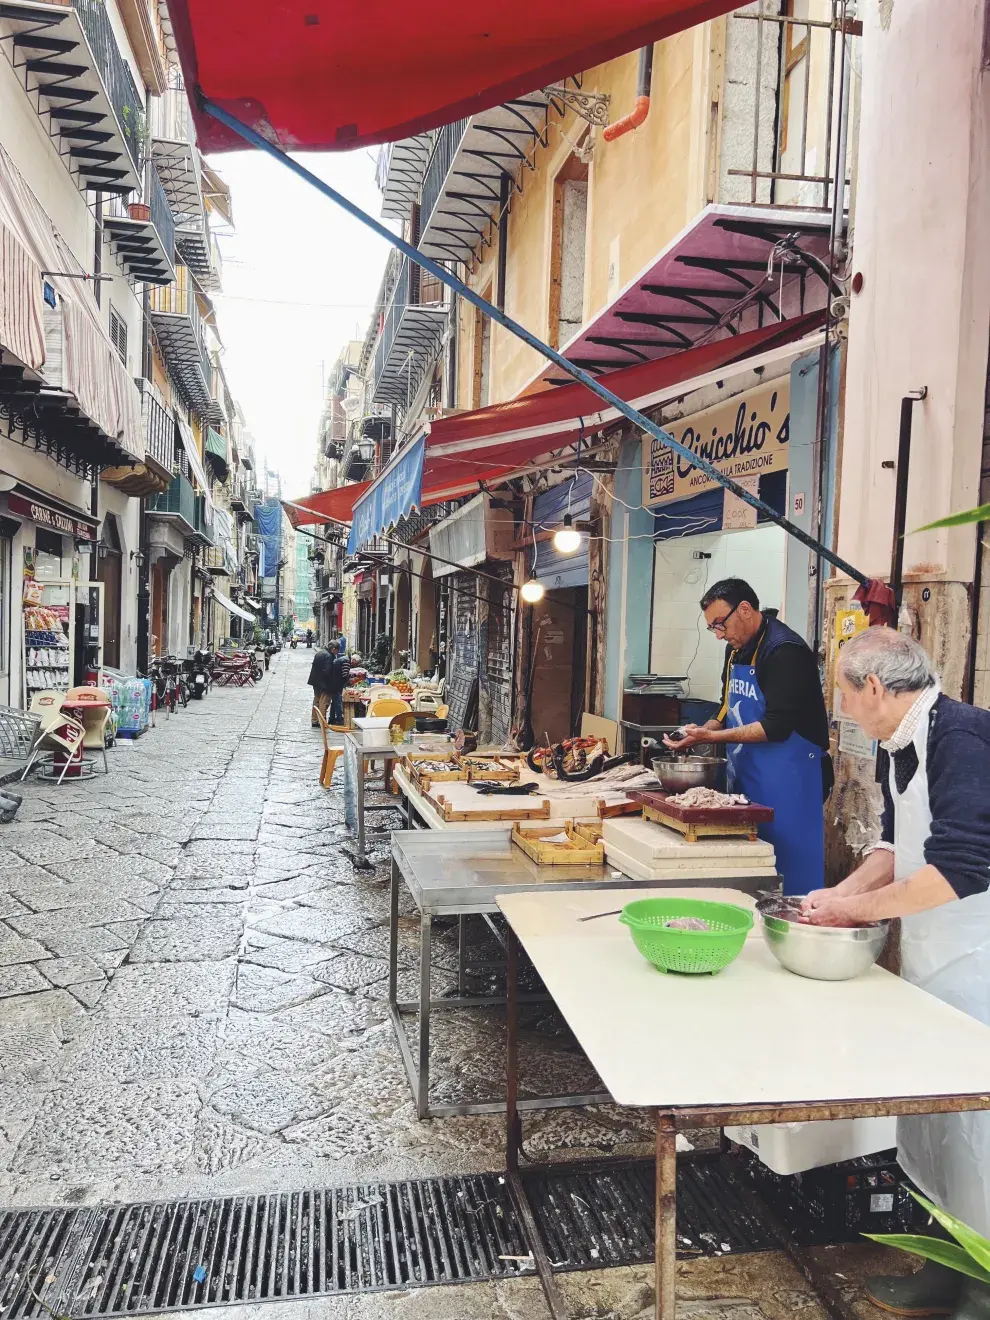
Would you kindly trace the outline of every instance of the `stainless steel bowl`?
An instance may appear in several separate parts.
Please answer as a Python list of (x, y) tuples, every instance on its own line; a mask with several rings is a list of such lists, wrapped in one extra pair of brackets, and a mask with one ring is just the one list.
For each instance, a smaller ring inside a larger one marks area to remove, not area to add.
[(776, 960), (788, 971), (810, 979), (835, 981), (851, 979), (867, 971), (877, 960), (886, 942), (889, 923), (885, 921), (866, 927), (843, 928), (818, 926), (789, 920), (760, 911), (760, 916), (764, 941)]
[(679, 793), (695, 787), (717, 787), (720, 773), (724, 766), (724, 761), (720, 758), (712, 756), (696, 756), (685, 755), (657, 757), (652, 760), (652, 766), (663, 790), (673, 793)]

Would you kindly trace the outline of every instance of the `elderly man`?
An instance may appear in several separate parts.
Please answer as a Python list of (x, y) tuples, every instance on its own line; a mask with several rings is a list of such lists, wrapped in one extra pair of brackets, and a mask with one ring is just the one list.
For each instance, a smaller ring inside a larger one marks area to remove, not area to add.
[[(891, 630), (874, 628), (847, 642), (840, 655), (837, 677), (844, 717), (853, 719), (883, 747), (880, 770), (884, 802), (881, 841), (852, 874), (833, 888), (810, 894), (802, 904), (812, 924), (838, 925), (901, 917), (901, 975), (930, 993), (990, 1026), (990, 713), (944, 696), (926, 653), (912, 638)], [(990, 1237), (990, 1113), (901, 1118), (898, 1123), (898, 1158), (908, 1174), (938, 1205)], [(904, 1279), (871, 1279), (867, 1292), (882, 1308), (903, 1315), (949, 1314), (956, 1304), (961, 1277), (929, 1262), (919, 1273)]]

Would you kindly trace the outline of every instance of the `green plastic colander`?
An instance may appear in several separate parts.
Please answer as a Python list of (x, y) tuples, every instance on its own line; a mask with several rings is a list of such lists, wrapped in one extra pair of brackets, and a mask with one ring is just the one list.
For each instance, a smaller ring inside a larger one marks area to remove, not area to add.
[[(649, 898), (630, 902), (623, 908), (619, 920), (629, 928), (635, 945), (644, 958), (660, 970), (694, 974), (714, 974), (724, 969), (739, 955), (754, 921), (751, 911), (734, 905), (684, 898)], [(665, 922), (682, 917), (696, 917), (708, 922), (709, 930), (700, 931), (665, 928)]]

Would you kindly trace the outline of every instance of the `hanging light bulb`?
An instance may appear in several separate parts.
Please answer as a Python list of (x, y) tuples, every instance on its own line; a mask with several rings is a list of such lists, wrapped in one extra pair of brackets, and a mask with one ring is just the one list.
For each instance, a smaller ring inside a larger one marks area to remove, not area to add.
[(523, 584), (520, 590), (521, 597), (526, 603), (533, 604), (538, 603), (543, 597), (545, 593), (544, 585), (536, 578), (535, 569), (531, 571), (530, 578)]
[(573, 527), (573, 521), (570, 513), (564, 513), (563, 524), (553, 535), (553, 545), (560, 554), (572, 554), (577, 552), (581, 544), (581, 533)]

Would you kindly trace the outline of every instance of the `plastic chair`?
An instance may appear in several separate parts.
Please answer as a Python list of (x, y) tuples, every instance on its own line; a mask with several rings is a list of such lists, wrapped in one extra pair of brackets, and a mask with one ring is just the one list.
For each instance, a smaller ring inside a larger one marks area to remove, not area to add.
[(396, 696), (394, 697), (376, 697), (370, 704), (368, 710), (368, 716), (374, 718), (392, 716), (408, 713), (411, 709), (409, 703)]
[(78, 707), (87, 707), (78, 721), (84, 728), (83, 750), (99, 751), (103, 757), (105, 773), (109, 773), (106, 751), (106, 729), (110, 719), (112, 710), (112, 702), (109, 694), (104, 690), (94, 687), (71, 688), (66, 695), (66, 703)]
[(314, 705), (313, 711), (320, 725), (324, 747), (324, 752), (319, 774), (319, 784), (325, 788), (330, 788), (333, 775), (337, 761), (342, 753), (343, 748), (332, 748), (329, 743), (328, 734), (330, 728), (322, 712), (318, 707)]
[(445, 719), (448, 717), (449, 709), (449, 705), (445, 704), (441, 704), (436, 709), (435, 714), (435, 718), (440, 719)]
[(21, 776), (23, 781), (42, 752), (61, 750), (66, 753), (65, 761), (57, 783), (61, 785), (68, 770), (71, 759), (79, 752), (84, 740), (86, 731), (83, 725), (69, 716), (60, 714), (57, 720), (48, 727), (43, 727), (40, 737), (36, 743), (30, 759)]

